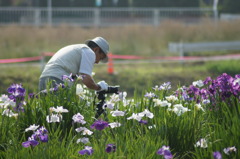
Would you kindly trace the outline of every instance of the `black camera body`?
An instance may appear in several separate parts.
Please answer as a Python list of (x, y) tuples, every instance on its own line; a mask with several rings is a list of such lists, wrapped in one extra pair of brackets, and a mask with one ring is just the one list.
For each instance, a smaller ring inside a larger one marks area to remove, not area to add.
[(98, 91), (97, 94), (99, 100), (104, 100), (105, 98), (105, 94), (114, 94), (112, 93), (118, 94), (119, 92), (119, 88), (118, 90), (119, 86), (108, 86), (108, 90)]
[(105, 112), (103, 108), (103, 106), (105, 103), (105, 97), (106, 99), (105, 95), (108, 94), (112, 94), (116, 93), (114, 94), (119, 94), (119, 86), (108, 86), (108, 90), (98, 91), (97, 93), (97, 97), (100, 101), (97, 105), (96, 111), (97, 111), (95, 116), (96, 120), (102, 113), (106, 113)]

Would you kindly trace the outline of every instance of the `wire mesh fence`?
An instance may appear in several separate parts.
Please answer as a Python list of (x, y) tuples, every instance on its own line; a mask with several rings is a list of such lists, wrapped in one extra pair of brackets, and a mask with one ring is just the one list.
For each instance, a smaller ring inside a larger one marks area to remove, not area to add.
[(175, 20), (184, 22), (188, 23), (192, 23), (197, 22), (204, 18), (214, 19), (214, 11), (210, 8), (49, 8), (17, 7), (0, 7), (0, 25), (16, 24), (19, 25), (31, 25), (35, 26), (50, 25), (57, 25), (64, 24), (89, 27), (94, 26), (98, 27), (105, 26), (117, 26), (137, 24), (144, 25), (151, 25), (158, 26), (162, 21), (167, 20)]

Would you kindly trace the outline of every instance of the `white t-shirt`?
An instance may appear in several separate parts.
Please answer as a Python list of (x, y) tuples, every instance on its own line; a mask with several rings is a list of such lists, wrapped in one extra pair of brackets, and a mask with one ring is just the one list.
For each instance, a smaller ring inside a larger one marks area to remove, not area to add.
[(61, 49), (49, 60), (44, 69), (40, 77), (40, 78), (44, 77), (51, 76), (55, 77), (61, 80), (63, 75), (68, 75), (68, 77), (71, 73), (74, 75), (81, 73), (87, 74), (91, 76), (92, 75), (92, 71), (96, 58), (96, 56), (92, 49), (87, 46), (88, 45), (82, 44), (73, 44), (75, 45), (70, 45), (65, 47)]
[(81, 60), (80, 65), (79, 73), (82, 73), (87, 74), (91, 76), (92, 74), (93, 67), (96, 59), (96, 55), (95, 54), (91, 49), (87, 48), (82, 48), (82, 56)]

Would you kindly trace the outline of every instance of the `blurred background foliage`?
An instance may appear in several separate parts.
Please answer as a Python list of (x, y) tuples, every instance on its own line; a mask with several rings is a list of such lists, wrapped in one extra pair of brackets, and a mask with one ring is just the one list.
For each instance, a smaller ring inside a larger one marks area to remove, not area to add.
[[(110, 50), (113, 54), (126, 55), (136, 55), (148, 57), (171, 56), (180, 56), (176, 53), (172, 53), (168, 51), (168, 42), (174, 42), (225, 41), (240, 40), (240, 21), (219, 21), (217, 24), (207, 20), (202, 23), (191, 25), (170, 21), (162, 23), (159, 27), (149, 26), (140, 26), (138, 25), (119, 27), (88, 28), (74, 27), (63, 25), (56, 27), (34, 27), (10, 25), (0, 27), (0, 46), (1, 50), (0, 59), (28, 57), (40, 56), (42, 52), (55, 52), (65, 46), (70, 44), (81, 43), (96, 36), (103, 36), (110, 42)], [(166, 62), (162, 61), (147, 63), (144, 61), (140, 62), (130, 61), (123, 63), (114, 62), (114, 74), (112, 75), (107, 73), (108, 64), (99, 64), (94, 67), (95, 76), (94, 77), (95, 81), (105, 80), (110, 85), (120, 85), (122, 91), (127, 91), (130, 97), (137, 91), (140, 93), (147, 88), (167, 82), (172, 82), (172, 87), (176, 88), (179, 84), (184, 85), (190, 85), (194, 80), (204, 79), (209, 76), (216, 77), (223, 73), (227, 73), (231, 75), (239, 74), (240, 70), (239, 64), (240, 60), (234, 60), (213, 61), (197, 62), (188, 62), (184, 63), (176, 62)], [(0, 93), (6, 93), (6, 89), (13, 83), (22, 83), (25, 88), (32, 92), (38, 92), (38, 81), (42, 68), (39, 61), (34, 63), (0, 64), (1, 68), (0, 75)], [(185, 56), (214, 56), (214, 55), (234, 53), (235, 52), (222, 51), (224, 52), (189, 53)], [(45, 62), (51, 57), (46, 57)]]
[[(172, 53), (168, 51), (168, 42), (197, 42), (220, 41), (231, 41), (240, 40), (240, 21), (221, 21), (215, 22), (208, 19), (203, 19), (201, 23), (191, 24), (186, 24), (174, 21), (164, 21), (158, 26), (149, 26), (133, 25), (117, 27), (75, 27), (65, 24), (55, 27), (46, 26), (36, 27), (11, 25), (5, 26), (0, 26), (0, 59), (16, 58), (40, 56), (44, 52), (54, 52), (67, 45), (79, 43), (84, 43), (85, 40), (98, 36), (102, 36), (108, 40), (110, 44), (110, 50), (113, 54), (126, 55), (137, 55), (147, 57), (172, 56), (180, 56), (176, 53)], [(227, 73), (231, 75), (239, 74), (240, 70), (239, 64), (239, 60), (230, 60), (207, 62), (192, 62), (188, 63), (170, 62), (159, 61), (158, 63), (133, 62), (121, 63), (114, 63), (114, 68), (115, 74), (111, 75), (107, 73), (107, 64), (96, 65), (94, 69), (96, 81), (103, 80), (107, 81), (111, 85), (120, 85), (122, 90), (127, 92), (132, 96), (135, 90), (139, 90), (140, 92), (148, 87), (161, 84), (170, 81), (175, 88), (179, 85), (189, 85), (195, 80), (204, 79), (209, 76), (214, 77), (218, 76), (223, 73)], [(42, 67), (39, 61), (35, 63), (15, 64), (0, 64), (1, 68), (0, 75), (0, 93), (6, 93), (6, 89), (13, 83), (21, 83), (31, 92), (38, 92), (38, 79), (40, 75)], [(102, 7), (212, 7), (213, 0), (194, 0), (190, 1), (186, 0), (171, 1), (167, 0), (120, 0), (116, 1), (108, 0), (102, 0)], [(16, 6), (47, 7), (47, 0), (0, 0), (0, 6)], [(95, 0), (52, 0), (53, 7), (95, 7)], [(240, 0), (219, 0), (219, 10), (231, 13), (239, 13)], [(185, 56), (210, 56), (240, 52), (234, 52), (222, 51), (218, 52), (189, 53)], [(46, 62), (50, 57), (45, 58)]]
[[(214, 0), (178, 0), (176, 1), (170, 0), (121, 0), (101, 0), (101, 7), (212, 7), (213, 3)], [(96, 5), (97, 0), (52, 0), (52, 6), (55, 7), (95, 7)], [(25, 6), (42, 7), (46, 7), (47, 5), (48, 0), (0, 0), (0, 6)], [(219, 0), (219, 12), (236, 13), (240, 13), (240, 1), (238, 0)]]
[[(70, 44), (83, 43), (88, 39), (90, 39), (96, 36), (101, 36), (106, 38), (110, 44), (110, 50), (113, 54), (126, 55), (154, 56), (178, 56), (178, 54), (168, 52), (168, 42), (197, 42), (220, 41), (231, 41), (240, 40), (240, 21), (219, 21), (217, 24), (209, 20), (207, 20), (200, 23), (190, 25), (172, 21), (164, 21), (159, 27), (149, 26), (143, 26), (137, 25), (118, 27), (87, 28), (66, 26), (66, 24), (56, 27), (50, 27), (46, 26), (42, 27), (27, 27), (13, 25), (0, 27), (0, 44), (1, 52), (0, 57), (1, 59), (8, 58), (14, 58), (38, 56), (43, 52), (55, 52), (62, 47)], [(206, 55), (227, 54), (230, 52), (223, 51), (221, 52), (213, 52), (199, 53), (196, 55)], [(189, 53), (186, 55), (195, 55), (197, 54)]]

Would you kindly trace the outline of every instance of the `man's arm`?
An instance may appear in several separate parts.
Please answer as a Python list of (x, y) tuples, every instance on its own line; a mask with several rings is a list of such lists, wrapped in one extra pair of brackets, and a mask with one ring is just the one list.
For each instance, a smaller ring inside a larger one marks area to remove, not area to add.
[(82, 81), (84, 85), (85, 85), (90, 89), (96, 90), (97, 91), (101, 90), (101, 87), (97, 84), (95, 83), (93, 79), (90, 75), (81, 73), (80, 76), (82, 77)]

